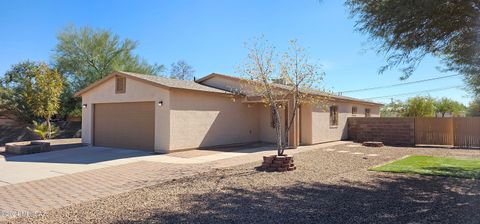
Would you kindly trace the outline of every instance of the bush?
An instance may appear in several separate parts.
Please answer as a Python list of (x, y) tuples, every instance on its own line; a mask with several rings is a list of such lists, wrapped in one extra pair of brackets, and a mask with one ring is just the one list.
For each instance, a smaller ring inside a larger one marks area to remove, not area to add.
[(50, 139), (48, 138), (53, 138), (58, 135), (59, 131), (59, 128), (52, 124), (49, 132), (48, 128), (48, 124), (45, 122), (41, 123), (34, 121), (33, 122), (33, 128), (28, 127), (28, 129), (36, 135), (43, 140)]
[(73, 109), (72, 111), (68, 112), (68, 116), (73, 117), (82, 117), (82, 110), (78, 108)]

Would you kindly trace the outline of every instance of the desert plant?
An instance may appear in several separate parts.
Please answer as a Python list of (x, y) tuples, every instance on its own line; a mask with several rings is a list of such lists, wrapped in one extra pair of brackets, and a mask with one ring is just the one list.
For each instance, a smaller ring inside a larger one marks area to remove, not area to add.
[[(33, 127), (27, 127), (28, 131), (29, 130), (39, 137), (43, 140), (44, 140), (55, 137), (58, 133), (59, 132), (59, 128), (52, 124), (49, 129), (49, 125), (45, 122), (40, 123), (40, 122), (33, 121)], [(50, 128), (50, 132), (49, 130)]]
[[(246, 46), (249, 53), (243, 65), (237, 69), (243, 76), (246, 83), (241, 91), (252, 96), (259, 96), (266, 107), (270, 108), (272, 116), (272, 125), (275, 130), (276, 135), (277, 153), (279, 156), (284, 155), (284, 150), (287, 146), (288, 142), (288, 134), (290, 129), (293, 125), (298, 110), (302, 104), (319, 105), (328, 101), (328, 95), (316, 90), (324, 79), (324, 73), (319, 64), (312, 62), (305, 49), (298, 44), (296, 40), (290, 41), (290, 46), (287, 52), (279, 60), (274, 47), (268, 43), (268, 41), (262, 38), (258, 38)], [(285, 102), (290, 105), (288, 111), (292, 111), (285, 124), (282, 124), (279, 111), (286, 107)], [(320, 96), (320, 92), (325, 96)]]

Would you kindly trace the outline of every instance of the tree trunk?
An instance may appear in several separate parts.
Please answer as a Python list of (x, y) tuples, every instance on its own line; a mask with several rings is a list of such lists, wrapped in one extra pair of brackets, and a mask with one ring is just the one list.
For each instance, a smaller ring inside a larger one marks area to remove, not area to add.
[(48, 132), (47, 133), (46, 138), (49, 139), (51, 138), (51, 123), (50, 121), (51, 117), (49, 114), (46, 119)]
[(277, 108), (275, 106), (271, 106), (272, 111), (274, 112), (274, 116), (273, 118), (275, 127), (276, 135), (277, 151), (277, 155), (280, 156), (284, 154), (284, 146), (282, 140), (281, 123), (280, 119), (280, 115)]

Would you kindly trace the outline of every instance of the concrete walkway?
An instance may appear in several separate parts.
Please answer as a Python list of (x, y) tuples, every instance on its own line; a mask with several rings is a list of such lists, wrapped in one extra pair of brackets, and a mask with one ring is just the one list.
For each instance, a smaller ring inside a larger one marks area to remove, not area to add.
[[(174, 154), (164, 155), (150, 155), (141, 151), (115, 149), (122, 152), (111, 152), (117, 156), (108, 155), (112, 148), (82, 147), (68, 151), (63, 149), (64, 154), (75, 157), (69, 159), (54, 153), (45, 153), (41, 156), (31, 157), (22, 156), (14, 161), (5, 161), (9, 163), (19, 163), (10, 168), (10, 172), (21, 171), (18, 175), (24, 178), (17, 178), (18, 184), (6, 183), (0, 189), (0, 220), (9, 217), (35, 215), (56, 208), (96, 199), (156, 184), (206, 172), (216, 168), (228, 167), (261, 160), (263, 155), (276, 154), (274, 149), (262, 147), (230, 152), (218, 152), (208, 155), (189, 158), (178, 157)], [(294, 150), (287, 150), (287, 153), (292, 155), (301, 152), (338, 145), (346, 142), (335, 142), (319, 145), (302, 147)], [(14, 177), (5, 176), (2, 167), (0, 177), (13, 182)], [(76, 153), (83, 153), (83, 159)], [(60, 170), (63, 172), (51, 172)], [(30, 170), (30, 174), (24, 174)]]
[[(128, 150), (97, 147), (81, 147), (69, 149), (35, 154), (16, 156), (12, 156), (4, 157), (0, 162), (0, 186), (4, 185), (13, 184), (59, 176), (107, 167), (116, 165), (116, 160), (131, 158), (136, 158), (150, 155), (150, 153), (136, 150)], [(132, 162), (125, 160), (124, 163)]]

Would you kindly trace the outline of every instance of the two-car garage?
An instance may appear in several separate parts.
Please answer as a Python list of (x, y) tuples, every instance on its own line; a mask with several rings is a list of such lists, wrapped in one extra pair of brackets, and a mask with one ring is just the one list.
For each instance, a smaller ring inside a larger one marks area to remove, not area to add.
[(103, 103), (93, 104), (93, 145), (97, 146), (136, 149), (150, 151), (154, 151), (155, 135), (155, 102), (151, 101), (152, 102), (139, 102), (117, 103)]

